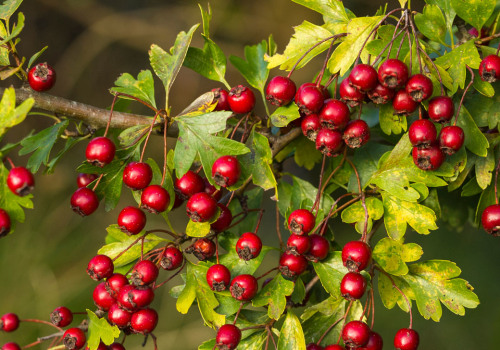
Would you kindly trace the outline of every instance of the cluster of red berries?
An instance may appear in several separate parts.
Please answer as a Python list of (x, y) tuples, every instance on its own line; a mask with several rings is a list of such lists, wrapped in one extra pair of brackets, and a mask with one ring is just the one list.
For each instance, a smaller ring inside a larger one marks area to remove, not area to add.
[[(0, 319), (0, 331), (8, 332), (12, 332), (19, 328), (20, 320), (19, 318), (16, 314), (12, 313), (8, 313), (3, 315)], [(17, 343), (13, 342), (9, 342), (4, 344), (4, 345), (0, 347), (1, 350), (21, 350), (21, 348)]]
[(252, 111), (255, 105), (255, 96), (252, 90), (247, 87), (242, 85), (237, 86), (232, 88), (229, 92), (222, 88), (216, 88), (211, 90), (214, 92), (214, 99), (217, 103), (217, 104), (214, 110), (217, 111), (231, 111), (237, 114), (244, 114), (248, 113)]
[(49, 65), (45, 62), (46, 63), (40, 63), (31, 68), (28, 73), (28, 83), (32, 89), (39, 92), (49, 90), (55, 84), (56, 78), (56, 73), (54, 69)]

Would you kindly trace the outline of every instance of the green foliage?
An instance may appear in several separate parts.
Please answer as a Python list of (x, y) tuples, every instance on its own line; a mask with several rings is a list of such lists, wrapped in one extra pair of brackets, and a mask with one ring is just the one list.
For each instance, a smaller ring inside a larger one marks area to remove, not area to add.
[(286, 297), (291, 295), (294, 290), (294, 282), (285, 279), (279, 272), (255, 297), (252, 301), (252, 305), (256, 307), (268, 305), (268, 314), (271, 319), (279, 320), (285, 309), (286, 303), (287, 302)]
[[(8, 188), (7, 183), (8, 169), (1, 162), (0, 164), (0, 208), (4, 209), (9, 215), (13, 225), (15, 221), (21, 222), (21, 223), (25, 221), (25, 217), (24, 208), (29, 209), (33, 209), (33, 203), (32, 201), (33, 195), (30, 194), (26, 196), (22, 197), (16, 195)], [(14, 231), (11, 227), (11, 233)]]
[[(147, 102), (156, 108), (156, 104), (154, 94), (154, 85), (153, 76), (150, 70), (142, 70), (138, 75), (137, 79), (128, 73), (123, 73), (115, 82), (115, 87), (111, 89), (111, 91), (131, 95), (143, 101)], [(122, 98), (127, 98), (129, 97), (123, 96), (119, 96)]]
[(101, 341), (106, 345), (112, 344), (116, 338), (120, 337), (120, 331), (118, 327), (110, 325), (108, 321), (104, 318), (98, 318), (95, 313), (87, 309), (87, 314), (89, 318), (88, 334), (87, 345), (90, 350), (96, 350), (98, 347)]
[(280, 334), (278, 341), (278, 349), (283, 350), (305, 350), (306, 348), (305, 338), (303, 332), (302, 327), (299, 320), (295, 314), (290, 310), (287, 315), (281, 329)]
[(0, 139), (8, 129), (23, 122), (28, 113), (31, 109), (34, 103), (34, 99), (30, 98), (26, 100), (18, 106), (16, 108), (16, 103), (15, 92), (13, 88), (6, 89), (0, 102)]

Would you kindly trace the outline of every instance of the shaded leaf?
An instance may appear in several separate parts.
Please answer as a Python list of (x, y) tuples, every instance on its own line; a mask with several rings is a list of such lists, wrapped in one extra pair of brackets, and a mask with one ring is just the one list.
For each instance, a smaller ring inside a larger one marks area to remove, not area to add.
[(17, 9), (21, 4), (23, 0), (4, 0), (2, 4), (0, 6), (0, 19), (7, 20)]
[[(153, 76), (150, 70), (142, 70), (138, 75), (136, 80), (130, 73), (125, 73), (121, 74), (119, 78), (114, 82), (115, 86), (110, 90), (114, 92), (125, 93), (131, 95), (150, 104), (156, 108), (156, 104), (154, 94), (154, 83)], [(128, 97), (124, 96), (120, 96), (120, 98), (129, 99)]]
[(383, 132), (388, 135), (395, 134), (399, 134), (407, 130), (407, 120), (406, 116), (395, 115), (393, 107), (391, 103), (388, 103), (381, 106), (379, 112), (379, 120), (380, 126)]
[(331, 295), (336, 298), (340, 296), (340, 283), (345, 274), (349, 271), (347, 269), (343, 264), (340, 250), (339, 251), (331, 252), (329, 256), (325, 259), (319, 262), (313, 264), (315, 270), (325, 290)]
[(475, 171), (477, 184), (484, 190), (491, 183), (494, 169), (495, 169), (495, 158), (492, 150), (489, 151), (486, 157), (477, 157), (475, 164)]
[(457, 125), (463, 129), (465, 137), (464, 144), (466, 148), (477, 155), (481, 157), (487, 157), (487, 150), (489, 146), (488, 140), (480, 130), (474, 121), (471, 115), (465, 106), (462, 106), (457, 122)]
[[(316, 148), (314, 142), (312, 142), (306, 138), (300, 137), (297, 141), (295, 146), (294, 159), (296, 164), (307, 169), (308, 170), (312, 170), (316, 164), (321, 163), (323, 156)], [(335, 178), (332, 180), (336, 180), (337, 176), (334, 175)], [(338, 157), (333, 160), (341, 159)]]

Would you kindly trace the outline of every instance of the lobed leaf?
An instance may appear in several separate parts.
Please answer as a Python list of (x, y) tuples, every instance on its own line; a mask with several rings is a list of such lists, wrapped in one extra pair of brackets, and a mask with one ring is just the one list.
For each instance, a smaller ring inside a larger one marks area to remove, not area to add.
[[(156, 104), (154, 94), (154, 83), (153, 76), (150, 70), (142, 70), (138, 75), (136, 80), (130, 73), (125, 73), (121, 74), (119, 78), (115, 82), (115, 87), (112, 88), (111, 91), (121, 93), (125, 93), (133, 96), (150, 104), (156, 108)], [(120, 96), (120, 98), (131, 99), (125, 96)]]
[(406, 275), (409, 271), (406, 263), (415, 261), (419, 259), (423, 253), (422, 249), (418, 244), (412, 243), (404, 244), (403, 240), (395, 240), (387, 237), (380, 240), (373, 249), (372, 257), (386, 272), (397, 276)]
[(451, 0), (451, 4), (456, 14), (463, 19), (468, 23), (475, 27), (480, 32), (482, 27), (489, 18), (493, 12), (497, 3), (495, 0)]
[[(358, 233), (363, 233), (364, 228), (365, 224), (365, 211), (360, 200), (348, 207), (342, 211), (341, 217), (343, 222), (348, 223), (356, 223), (355, 228)], [(382, 201), (374, 197), (369, 197), (364, 200), (367, 208), (368, 214), (367, 232), (371, 231), (373, 223), (373, 220), (379, 220), (384, 214), (384, 207)]]
[(16, 107), (16, 103), (15, 92), (14, 88), (10, 87), (5, 89), (2, 98), (0, 102), (0, 138), (4, 135), (8, 129), (23, 122), (28, 113), (31, 109), (34, 103), (34, 98), (29, 98)]
[(97, 350), (101, 341), (106, 345), (111, 345), (114, 341), (114, 340), (120, 336), (120, 329), (116, 325), (112, 326), (105, 317), (98, 318), (95, 313), (87, 309), (87, 314), (89, 318), (88, 332), (87, 339), (87, 345), (89, 350)]
[(244, 50), (245, 60), (236, 56), (231, 56), (230, 61), (238, 70), (250, 85), (260, 91), (265, 99), (265, 95), (264, 91), (269, 72), (267, 68), (268, 64), (265, 60), (264, 57), (267, 51), (267, 42), (264, 40), (258, 44), (250, 46), (245, 46)]
[(286, 297), (291, 295), (294, 290), (294, 282), (286, 279), (279, 272), (270, 282), (266, 284), (252, 300), (252, 305), (256, 307), (265, 306), (267, 305), (269, 317), (275, 320), (279, 320), (285, 309), (287, 301)]

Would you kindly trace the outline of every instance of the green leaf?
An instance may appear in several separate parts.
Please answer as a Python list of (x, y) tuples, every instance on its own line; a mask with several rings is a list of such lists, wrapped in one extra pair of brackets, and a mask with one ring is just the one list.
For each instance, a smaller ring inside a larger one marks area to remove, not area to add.
[(295, 283), (294, 290), (290, 297), (293, 303), (297, 304), (301, 304), (304, 300), (306, 295), (305, 285), (300, 277), (295, 280)]
[(300, 118), (298, 106), (294, 102), (289, 104), (278, 108), (271, 114), (270, 118), (273, 125), (279, 127), (284, 127), (288, 125), (292, 121)]
[(52, 158), (47, 164), (47, 168), (45, 169), (44, 173), (49, 174), (53, 173), (56, 165), (64, 154), (65, 154), (79, 142), (85, 140), (83, 139), (87, 139), (84, 137), (80, 137), (82, 138), (67, 138), (63, 149), (60, 150), (57, 155)]
[(323, 15), (325, 22), (330, 23), (334, 23), (347, 24), (349, 18), (343, 5), (342, 1), (333, 0), (291, 0), (294, 2), (318, 12)]
[[(373, 40), (369, 42), (366, 46), (367, 51), (373, 55), (377, 56), (383, 51), (393, 38), (394, 32), (396, 29), (394, 25), (383, 25), (378, 28), (377, 33), (378, 39)], [(404, 32), (395, 37), (394, 42), (398, 44), (402, 42), (401, 48), (400, 52), (399, 57), (406, 57), (409, 51), (409, 45), (407, 40), (405, 40), (405, 34)], [(393, 48), (391, 51), (390, 58), (396, 58), (399, 47), (395, 48), (393, 44)], [(387, 57), (388, 51), (382, 54), (382, 57)]]
[[(401, 294), (393, 285), (389, 277), (382, 273), (378, 277), (378, 289), (382, 302), (387, 309), (392, 309), (397, 304), (404, 312), (409, 312), (409, 308), (406, 300)], [(411, 300), (415, 298), (412, 290), (402, 277), (392, 276), (394, 283), (407, 297), (411, 308)]]
[[(17, 23), (14, 24), (9, 36), (3, 37), (2, 37), (0, 41), (0, 45), (3, 45), (9, 41), (10, 41), (18, 37), (24, 27), (25, 17), (23, 13), (19, 11), (18, 16), (18, 18)], [(24, 57), (22, 61), (24, 63), (25, 59)]]
[[(469, 98), (465, 100), (464, 106), (469, 110), (474, 111), (472, 117), (478, 127), (488, 127), (489, 129), (493, 129), (497, 127), (500, 123), (500, 94), (497, 93), (490, 98), (485, 96), (475, 94)], [(475, 79), (476, 81), (481, 79)]]
[(121, 132), (118, 137), (120, 144), (123, 148), (128, 148), (141, 143), (146, 136), (150, 128), (150, 125), (138, 125), (126, 129)]
[(436, 5), (444, 12), (444, 16), (446, 17), (446, 24), (450, 31), (452, 31), (451, 30), (456, 13), (452, 6), (451, 0), (427, 0), (425, 1), (429, 4)]
[(494, 11), (496, 4), (496, 0), (451, 0), (451, 3), (458, 16), (476, 28), (480, 31), (482, 27)]
[(54, 145), (69, 124), (69, 120), (65, 120), (39, 132), (39, 133), (26, 138), (21, 141), (22, 148), (19, 151), (19, 155), (24, 155), (33, 152), (28, 161), (27, 166), (33, 173), (37, 172), (42, 164), (48, 165), (50, 153)]
[(382, 268), (387, 272), (393, 275), (399, 276), (407, 274), (409, 270), (406, 263), (416, 261), (420, 258), (423, 253), (422, 249), (418, 244), (412, 243), (404, 244), (402, 240), (394, 240), (387, 237), (380, 240), (373, 249), (373, 257)]
[(465, 106), (462, 106), (460, 113), (458, 117), (457, 124), (459, 126), (463, 129), (465, 137), (464, 144), (466, 148), (477, 155), (481, 157), (485, 157), (487, 156), (489, 144), (487, 139), (478, 127), (474, 121), (471, 115)]
[(325, 290), (331, 295), (336, 298), (340, 296), (340, 283), (344, 276), (348, 271), (346, 267), (343, 264), (340, 250), (331, 253), (327, 258), (319, 262), (313, 264), (315, 270)]
[(271, 281), (252, 299), (252, 305), (256, 307), (264, 306), (268, 305), (268, 313), (269, 317), (275, 320), (279, 320), (285, 309), (287, 300), (286, 297), (291, 295), (294, 290), (294, 282), (286, 279), (279, 272)]
[(384, 221), (387, 232), (390, 237), (395, 240), (400, 240), (404, 235), (408, 224), (416, 231), (421, 234), (429, 234), (431, 230), (435, 230), (438, 228), (436, 224), (436, 216), (433, 210), (418, 203), (402, 200), (385, 192), (382, 192), (383, 203), (385, 212)]
[[(255, 228), (260, 215), (260, 213), (256, 211), (248, 212), (246, 218), (241, 222), (237, 225), (229, 229), (230, 233), (238, 235), (247, 232), (253, 232)], [(247, 208), (262, 208), (263, 195), (264, 191), (259, 187), (256, 187), (252, 189), (245, 192), (245, 201), (244, 203)], [(234, 201), (234, 200), (230, 202), (228, 207), (234, 215), (238, 215), (239, 213), (244, 212), (242, 205), (238, 200)], [(219, 237), (220, 243), (225, 235), (220, 235)], [(236, 246), (235, 245), (236, 241), (232, 242), (228, 242), (229, 246), (230, 244), (234, 243), (232, 247)], [(230, 245), (229, 247), (228, 252), (233, 250)], [(236, 236), (236, 240), (238, 239)]]
[(478, 157), (475, 163), (475, 171), (477, 183), (483, 190), (491, 183), (492, 179), (493, 172), (495, 168), (495, 161), (494, 152), (490, 149), (486, 157)]
[[(360, 200), (348, 207), (342, 211), (341, 217), (343, 222), (348, 223), (356, 223), (355, 228), (358, 233), (363, 233), (365, 222), (365, 211)], [(368, 197), (365, 201), (368, 213), (367, 233), (371, 230), (373, 224), (373, 220), (377, 220), (381, 218), (384, 214), (384, 207), (382, 202), (378, 199), (374, 197)]]
[(473, 86), (478, 92), (487, 97), (490, 98), (494, 97), (495, 93), (495, 89), (493, 87), (491, 83), (484, 81), (480, 79), (474, 79), (473, 84)]
[[(156, 104), (154, 94), (154, 83), (153, 76), (150, 70), (142, 70), (138, 75), (136, 80), (131, 74), (127, 73), (121, 74), (119, 78), (115, 82), (115, 87), (112, 88), (111, 91), (115, 92), (128, 94), (133, 96), (150, 104), (156, 108)], [(125, 96), (120, 96), (120, 98), (131, 99)]]
[(205, 237), (210, 231), (210, 223), (208, 222), (194, 222), (190, 219), (189, 221), (186, 228), (186, 235), (190, 236), (191, 237)]
[(23, 0), (4, 0), (2, 4), (1, 6), (0, 4), (0, 19), (7, 20), (8, 20), (21, 4)]
[(29, 70), (32, 65), (41, 55), (48, 47), (49, 46), (45, 46), (39, 51), (32, 55), (28, 62), (26, 69), (28, 72)]
[(381, 105), (379, 112), (379, 120), (380, 126), (383, 132), (388, 135), (394, 134), (397, 135), (407, 130), (407, 120), (406, 116), (403, 116), (395, 114), (394, 110), (391, 103)]
[(423, 10), (423, 14), (416, 14), (414, 18), (417, 27), (421, 33), (431, 40), (445, 44), (446, 29), (446, 22), (442, 12), (438, 5), (426, 5)]
[(106, 345), (111, 345), (114, 341), (114, 340), (120, 336), (120, 329), (116, 325), (112, 326), (105, 317), (101, 318), (98, 318), (95, 313), (86, 308), (89, 319), (88, 332), (87, 341), (87, 345), (89, 350), (97, 350), (98, 347), (101, 341)]
[(304, 334), (299, 320), (290, 308), (283, 324), (281, 328), (278, 343), (278, 350), (306, 350), (306, 346)]
[[(314, 168), (314, 166), (322, 161), (323, 155), (315, 148), (315, 143), (304, 137), (299, 137), (295, 145), (294, 159), (297, 165), (305, 168), (310, 171)], [(334, 159), (341, 159), (339, 157)]]
[(245, 60), (235, 56), (230, 56), (230, 61), (238, 70), (251, 86), (259, 90), (265, 99), (265, 95), (264, 91), (269, 72), (267, 68), (268, 63), (263, 59), (267, 51), (267, 42), (263, 39), (259, 44), (251, 46), (245, 46), (244, 50)]
[[(15, 222), (13, 221), (24, 222), (25, 218), (24, 208), (33, 209), (33, 204), (32, 200), (33, 196), (32, 194), (25, 196), (17, 196), (8, 188), (7, 184), (8, 170), (3, 163), (0, 163), (0, 208), (4, 209), (9, 214), (12, 224)], [(13, 227), (11, 227), (10, 233), (14, 232), (13, 231)]]
[(30, 98), (26, 99), (23, 103), (16, 107), (16, 103), (15, 92), (14, 88), (10, 87), (5, 89), (4, 93), (0, 102), (0, 139), (8, 129), (23, 122), (27, 114), (31, 109), (34, 103), (34, 99)]
[[(392, 149), (390, 146), (373, 142), (369, 142), (366, 146), (356, 150), (356, 151), (352, 160), (358, 172), (363, 190), (369, 183), (369, 181), (373, 175), (378, 169), (378, 162), (382, 155)], [(351, 192), (358, 192), (358, 183), (354, 171), (352, 171), (349, 179), (348, 190)]]

